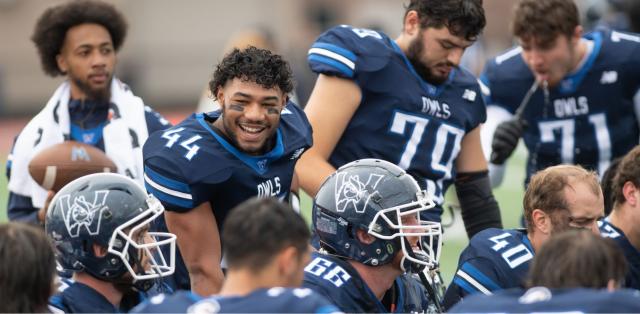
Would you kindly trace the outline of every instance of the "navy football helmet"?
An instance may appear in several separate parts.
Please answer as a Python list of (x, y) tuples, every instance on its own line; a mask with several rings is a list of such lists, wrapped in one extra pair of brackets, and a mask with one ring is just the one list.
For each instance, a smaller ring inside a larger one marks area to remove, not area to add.
[[(86, 272), (99, 279), (114, 282), (122, 282), (122, 278), (127, 272), (131, 274), (132, 284), (170, 275), (174, 272), (176, 235), (170, 233), (158, 232), (148, 232), (148, 228), (153, 220), (163, 214), (164, 208), (157, 199), (149, 195), (133, 180), (122, 175), (109, 173), (99, 173), (85, 176), (72, 181), (57, 192), (47, 211), (45, 230), (54, 244), (59, 265), (66, 270)], [(94, 243), (105, 249), (106, 253), (95, 254)], [(169, 246), (170, 256), (164, 256), (160, 248)]]
[[(346, 164), (325, 180), (314, 199), (313, 212), (313, 225), (319, 238), (321, 247), (330, 253), (360, 262), (367, 265), (377, 266), (389, 263), (400, 252), (404, 252), (401, 264), (402, 271), (419, 272), (426, 268), (433, 269), (437, 266), (441, 244), (441, 223), (420, 220), (420, 213), (433, 208), (435, 204), (425, 191), (421, 190), (415, 180), (402, 169), (395, 165), (386, 161), (374, 159), (363, 159)], [(372, 243), (367, 244), (360, 241), (357, 236), (357, 230), (362, 230), (376, 238)], [(420, 239), (411, 243), (405, 239)]]

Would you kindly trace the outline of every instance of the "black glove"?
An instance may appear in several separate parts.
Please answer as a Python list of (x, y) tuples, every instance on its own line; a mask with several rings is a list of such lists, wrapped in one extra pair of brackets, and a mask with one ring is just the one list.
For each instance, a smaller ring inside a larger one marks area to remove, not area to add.
[(526, 121), (521, 119), (516, 118), (511, 120), (505, 121), (498, 125), (495, 131), (492, 142), (492, 152), (490, 158), (490, 162), (494, 164), (501, 165), (506, 161), (515, 149), (522, 134), (527, 125)]

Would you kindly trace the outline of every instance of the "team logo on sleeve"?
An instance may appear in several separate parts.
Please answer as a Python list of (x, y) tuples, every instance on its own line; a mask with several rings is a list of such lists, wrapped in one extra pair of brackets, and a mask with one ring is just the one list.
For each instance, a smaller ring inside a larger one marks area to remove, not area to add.
[(369, 201), (374, 197), (379, 197), (379, 193), (376, 189), (383, 176), (378, 174), (369, 174), (369, 175), (366, 181), (361, 180), (360, 175), (349, 175), (343, 172), (337, 174), (337, 180), (335, 189), (336, 210), (339, 212), (343, 212), (347, 210), (354, 210), (358, 213), (363, 213), (368, 205)]
[(109, 192), (108, 190), (94, 192), (93, 200), (88, 200), (83, 196), (75, 197), (72, 202), (70, 195), (62, 195), (58, 201), (68, 233), (72, 237), (78, 237), (82, 228), (86, 229), (89, 234), (94, 235), (99, 233), (101, 218), (102, 220), (102, 212), (108, 208), (105, 204)]

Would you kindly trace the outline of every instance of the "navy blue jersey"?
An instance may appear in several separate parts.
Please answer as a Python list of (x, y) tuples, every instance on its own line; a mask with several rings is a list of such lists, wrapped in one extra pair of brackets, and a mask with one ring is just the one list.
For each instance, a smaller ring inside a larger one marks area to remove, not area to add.
[[(603, 174), (613, 159), (624, 155), (637, 144), (640, 133), (633, 98), (640, 86), (640, 36), (606, 30), (599, 30), (585, 36), (594, 43), (591, 52), (578, 70), (564, 78), (557, 87), (550, 89), (549, 99), (547, 103), (541, 87), (531, 97), (522, 117), (529, 123), (522, 137), (529, 153), (527, 164), (527, 183), (532, 174), (549, 166), (563, 163), (578, 164)], [(486, 104), (499, 106), (514, 114), (535, 77), (522, 59), (520, 46), (510, 50), (489, 61), (480, 79), (490, 89), (490, 94), (485, 100)]]
[(426, 311), (429, 306), (428, 296), (423, 286), (412, 277), (408, 275), (399, 276), (395, 281), (394, 285), (383, 299), (386, 302), (380, 302), (354, 268), (347, 262), (335, 256), (314, 252), (312, 256), (312, 260), (305, 268), (304, 286), (313, 290), (325, 297), (342, 311), (350, 313), (360, 313), (364, 312), (373, 313), (386, 313), (390, 312), (401, 313), (415, 312), (419, 313)]
[(340, 26), (331, 29), (320, 36), (309, 51), (308, 61), (312, 70), (317, 73), (353, 80), (361, 89), (362, 100), (331, 155), (329, 161), (336, 168), (355, 160), (365, 158), (378, 158), (394, 163), (404, 169), (416, 179), (422, 188), (428, 191), (438, 205), (432, 217), (424, 217), (439, 222), (444, 193), (455, 177), (455, 162), (461, 147), (462, 138), (486, 119), (486, 111), (476, 78), (466, 70), (459, 68), (454, 69), (446, 82), (438, 86), (430, 84), (419, 77), (405, 55), (393, 40), (380, 32), (346, 26)]
[(203, 298), (186, 291), (182, 291), (172, 295), (159, 295), (136, 307), (129, 313), (339, 313), (340, 310), (312, 290), (304, 288), (287, 288), (275, 287), (267, 289), (258, 289), (245, 296), (232, 297), (214, 296)]
[[(159, 199), (167, 211), (186, 212), (205, 202), (210, 202), (220, 233), (226, 217), (230, 210), (242, 202), (254, 196), (275, 197), (284, 200), (288, 199), (295, 164), (302, 153), (312, 145), (312, 131), (305, 114), (294, 103), (288, 103), (282, 113), (280, 123), (277, 130), (277, 143), (271, 151), (261, 156), (251, 156), (240, 151), (213, 130), (210, 124), (219, 117), (220, 112), (194, 114), (179, 124), (163, 132), (159, 132), (149, 137), (143, 148), (145, 171), (145, 185), (148, 191)], [(176, 254), (176, 271), (172, 287), (176, 289), (189, 289), (190, 285), (187, 271), (180, 254)], [(164, 221), (160, 221), (157, 228), (162, 230)]]
[(464, 297), (470, 294), (480, 293), (489, 294), (493, 291), (518, 287), (522, 287), (523, 281), (527, 274), (534, 252), (525, 230), (507, 230), (492, 228), (479, 232), (471, 239), (469, 244), (462, 252), (459, 259), (457, 271), (445, 294), (444, 301), (445, 308), (449, 308)]
[(90, 287), (81, 283), (73, 282), (69, 286), (65, 286), (60, 292), (52, 296), (49, 301), (50, 310), (55, 313), (61, 311), (65, 313), (114, 313), (119, 312), (118, 308), (109, 302), (102, 294)]
[(148, 191), (158, 198), (168, 211), (187, 212), (205, 202), (210, 202), (213, 211), (220, 229), (229, 211), (238, 204), (254, 196), (267, 197), (275, 197), (284, 200), (288, 197), (295, 164), (300, 156), (312, 143), (311, 127), (305, 115), (296, 105), (289, 103), (282, 112), (281, 121), (276, 133), (277, 142), (271, 151), (261, 156), (253, 156), (243, 153), (214, 131), (209, 124), (219, 117), (220, 112), (194, 114), (179, 124), (163, 132), (159, 132), (149, 137), (143, 148), (145, 171), (145, 185)]
[(628, 269), (625, 280), (625, 287), (640, 290), (640, 252), (630, 242), (622, 230), (613, 225), (607, 219), (597, 222), (602, 236), (614, 240), (622, 250), (626, 258)]
[(466, 298), (451, 309), (449, 313), (581, 313), (640, 313), (640, 292), (633, 290), (619, 290), (611, 292), (604, 290), (578, 288), (566, 289), (549, 289), (542, 287), (535, 287), (526, 291), (519, 289), (512, 289), (498, 292), (493, 295), (474, 295)]

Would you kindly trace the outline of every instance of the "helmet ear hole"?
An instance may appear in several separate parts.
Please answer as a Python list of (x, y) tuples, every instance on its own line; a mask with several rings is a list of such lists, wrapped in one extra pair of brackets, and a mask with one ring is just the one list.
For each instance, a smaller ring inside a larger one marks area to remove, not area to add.
[(366, 232), (365, 230), (358, 228), (355, 233), (356, 233), (356, 239), (360, 242), (367, 245), (371, 244), (375, 241), (375, 237), (374, 237)]

